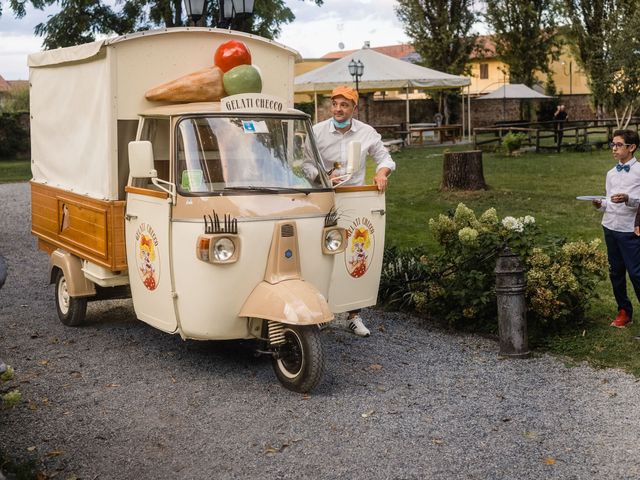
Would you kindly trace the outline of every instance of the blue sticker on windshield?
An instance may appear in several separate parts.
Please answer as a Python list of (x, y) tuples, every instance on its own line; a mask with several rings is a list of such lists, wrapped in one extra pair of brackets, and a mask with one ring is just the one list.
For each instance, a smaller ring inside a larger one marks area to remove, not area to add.
[(243, 124), (243, 128), (246, 133), (255, 133), (256, 131), (256, 127), (254, 123), (254, 121), (243, 121), (242, 124)]

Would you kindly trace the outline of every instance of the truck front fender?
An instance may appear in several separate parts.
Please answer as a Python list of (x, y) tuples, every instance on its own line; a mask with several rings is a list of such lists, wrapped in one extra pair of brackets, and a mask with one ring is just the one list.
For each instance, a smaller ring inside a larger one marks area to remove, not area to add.
[(293, 325), (309, 325), (323, 323), (331, 320), (335, 317), (330, 311), (326, 300), (320, 292), (311, 284), (299, 279), (292, 279), (273, 284), (264, 281), (257, 285), (246, 300), (240, 311), (239, 316), (249, 318), (253, 317), (280, 322)]
[(56, 276), (56, 269), (62, 270), (66, 280), (68, 292), (71, 297), (80, 297), (91, 296), (96, 294), (95, 284), (87, 279), (86, 279), (82, 270), (82, 263), (80, 259), (74, 255), (61, 249), (57, 249), (52, 252), (49, 262), (50, 278), (50, 283), (54, 283)]

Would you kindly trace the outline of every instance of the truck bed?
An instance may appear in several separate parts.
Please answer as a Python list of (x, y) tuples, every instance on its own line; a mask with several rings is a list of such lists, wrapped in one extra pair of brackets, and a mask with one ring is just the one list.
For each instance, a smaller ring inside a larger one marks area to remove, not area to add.
[(124, 218), (126, 201), (116, 200), (100, 200), (31, 181), (32, 214), (32, 232), (38, 239), (38, 248), (50, 253), (57, 248), (61, 248), (81, 258), (92, 262), (115, 272), (127, 270), (125, 243)]

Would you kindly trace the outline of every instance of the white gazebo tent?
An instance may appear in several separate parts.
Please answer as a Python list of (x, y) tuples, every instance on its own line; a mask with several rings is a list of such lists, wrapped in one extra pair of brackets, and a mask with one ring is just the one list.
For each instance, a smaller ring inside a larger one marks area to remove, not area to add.
[(543, 100), (553, 98), (553, 97), (545, 95), (523, 84), (506, 84), (487, 94), (480, 96), (475, 100), (502, 100), (503, 104), (502, 108), (503, 112), (502, 115), (505, 121), (505, 112), (506, 108), (505, 104), (507, 99), (534, 100)]
[(478, 97), (478, 100), (484, 100), (501, 99), (505, 98), (510, 99), (548, 99), (552, 97), (543, 94), (523, 84), (507, 84), (485, 95)]
[[(294, 83), (294, 93), (314, 94), (315, 117), (317, 121), (317, 93), (329, 93), (334, 88), (341, 85), (351, 85), (354, 81), (349, 72), (348, 65), (353, 60), (362, 62), (365, 66), (363, 74), (359, 81), (359, 91), (404, 90), (406, 93), (406, 120), (409, 124), (409, 89), (431, 90), (456, 89), (467, 87), (472, 83), (469, 78), (449, 74), (420, 66), (382, 54), (369, 48), (363, 48), (329, 64), (296, 77)], [(467, 93), (467, 108), (466, 123), (470, 128), (470, 101)], [(464, 100), (463, 101), (462, 115), (463, 130), (465, 125)]]

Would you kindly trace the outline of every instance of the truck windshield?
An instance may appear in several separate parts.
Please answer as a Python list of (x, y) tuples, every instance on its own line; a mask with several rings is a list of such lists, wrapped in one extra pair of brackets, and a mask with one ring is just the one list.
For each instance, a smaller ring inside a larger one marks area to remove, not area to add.
[(305, 118), (265, 116), (240, 116), (236, 117), (194, 117), (182, 119), (177, 126), (177, 181), (179, 192), (189, 194), (205, 194), (213, 192), (244, 192), (253, 190), (268, 193), (308, 191), (330, 188), (330, 184), (323, 170), (312, 138), (310, 122)]

